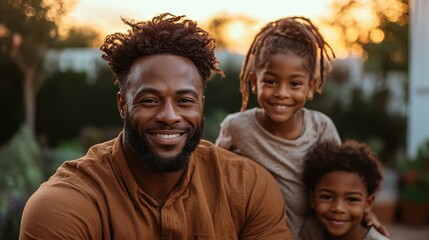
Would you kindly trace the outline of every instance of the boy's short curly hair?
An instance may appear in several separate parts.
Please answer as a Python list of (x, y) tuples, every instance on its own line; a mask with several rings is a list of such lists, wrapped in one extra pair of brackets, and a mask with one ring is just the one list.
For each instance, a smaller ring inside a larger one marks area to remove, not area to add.
[(336, 171), (343, 171), (355, 174), (361, 177), (367, 189), (368, 195), (371, 195), (376, 192), (379, 188), (380, 183), (382, 179), (382, 175), (380, 171), (380, 164), (377, 158), (371, 149), (366, 144), (351, 140), (347, 140), (341, 145), (329, 142), (322, 143), (315, 146), (312, 150), (308, 152), (305, 158), (305, 167), (303, 177), (303, 181), (308, 191), (313, 191), (318, 182), (328, 173)]
[(126, 33), (115, 33), (107, 36), (100, 48), (104, 53), (101, 57), (107, 61), (112, 71), (116, 78), (115, 83), (119, 85), (121, 92), (126, 86), (127, 78), (132, 64), (136, 59), (145, 56), (160, 54), (172, 54), (185, 57), (191, 60), (196, 66), (202, 78), (204, 88), (214, 72), (222, 74), (222, 70), (218, 67), (219, 63), (216, 58), (214, 53), (215, 45), (215, 40), (209, 36), (206, 31), (198, 27), (195, 21), (184, 19), (185, 16), (178, 16), (168, 13), (164, 13), (154, 17), (151, 21), (136, 22), (122, 18), (123, 22), (132, 28)]

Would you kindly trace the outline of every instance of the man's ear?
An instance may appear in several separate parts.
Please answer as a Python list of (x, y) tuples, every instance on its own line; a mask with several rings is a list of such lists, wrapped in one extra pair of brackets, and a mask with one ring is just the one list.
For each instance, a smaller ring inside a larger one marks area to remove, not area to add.
[(205, 95), (203, 95), (202, 98), (202, 104), (201, 102), (202, 106), (203, 111), (204, 110), (205, 100)]
[(371, 194), (373, 195), (368, 196), (366, 202), (364, 211), (366, 212), (364, 213), (368, 213), (371, 212), (373, 204), (374, 204), (375, 196), (375, 194)]
[(126, 114), (127, 110), (127, 103), (125, 97), (123, 97), (120, 91), (117, 94), (117, 105), (119, 113), (122, 119), (125, 119)]
[(254, 94), (258, 93), (257, 92), (257, 78), (255, 73), (251, 73), (249, 76), (250, 81), (251, 85), (251, 92)]

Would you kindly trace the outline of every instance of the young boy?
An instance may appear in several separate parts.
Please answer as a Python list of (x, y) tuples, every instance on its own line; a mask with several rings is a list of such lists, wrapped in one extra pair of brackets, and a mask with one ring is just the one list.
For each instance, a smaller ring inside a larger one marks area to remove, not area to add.
[(304, 170), (303, 181), (307, 189), (310, 205), (317, 219), (324, 226), (324, 239), (371, 240), (386, 240), (387, 238), (381, 234), (373, 227), (368, 228), (361, 224), (363, 218), (366, 213), (370, 212), (375, 198), (375, 193), (378, 189), (382, 179), (377, 158), (367, 145), (351, 140), (347, 140), (341, 145), (327, 142), (316, 145), (306, 156), (305, 168)]

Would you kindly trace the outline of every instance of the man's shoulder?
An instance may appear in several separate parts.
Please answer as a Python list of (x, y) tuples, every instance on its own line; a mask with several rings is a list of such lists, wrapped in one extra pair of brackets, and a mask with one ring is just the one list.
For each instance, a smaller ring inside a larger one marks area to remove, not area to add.
[(102, 182), (102, 179), (106, 177), (110, 177), (113, 171), (111, 161), (114, 153), (113, 146), (116, 140), (112, 140), (92, 146), (85, 155), (77, 159), (65, 161), (47, 181), (42, 184), (38, 191), (42, 194), (45, 192), (49, 192), (51, 188), (55, 188), (58, 193), (58, 189), (62, 189), (66, 191), (78, 191), (86, 193), (90, 193), (98, 189), (95, 185), (99, 182)]

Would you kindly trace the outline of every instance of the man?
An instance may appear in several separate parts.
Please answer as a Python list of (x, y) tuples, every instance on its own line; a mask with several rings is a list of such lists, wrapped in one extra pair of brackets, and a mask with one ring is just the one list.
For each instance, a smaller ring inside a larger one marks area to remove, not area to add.
[(108, 36), (100, 49), (106, 53), (102, 56), (109, 64), (120, 88), (117, 98), (119, 112), (124, 121), (123, 130), (116, 139), (93, 146), (83, 158), (64, 163), (51, 178), (36, 191), (26, 204), (21, 224), (20, 239), (292, 239), (285, 221), (285, 208), (280, 191), (270, 174), (252, 161), (219, 148), (202, 139), (204, 126), (203, 111), (205, 87), (213, 72), (222, 73), (214, 54), (214, 40), (194, 22), (169, 14), (162, 14), (146, 22), (122, 20), (132, 28), (127, 34), (118, 33)]

